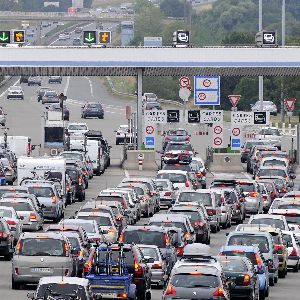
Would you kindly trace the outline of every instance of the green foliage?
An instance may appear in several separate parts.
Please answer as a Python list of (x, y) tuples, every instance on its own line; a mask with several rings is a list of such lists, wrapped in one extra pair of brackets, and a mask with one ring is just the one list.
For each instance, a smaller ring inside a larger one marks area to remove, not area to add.
[(160, 9), (161, 9), (165, 16), (170, 17), (185, 17), (185, 16), (188, 11), (188, 6), (186, 2), (181, 0), (163, 0), (160, 5)]

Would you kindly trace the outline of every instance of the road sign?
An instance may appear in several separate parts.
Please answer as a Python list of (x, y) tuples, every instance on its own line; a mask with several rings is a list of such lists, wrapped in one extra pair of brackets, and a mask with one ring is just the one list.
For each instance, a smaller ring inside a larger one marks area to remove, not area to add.
[(239, 138), (232, 138), (231, 141), (231, 149), (234, 150), (240, 150), (241, 146), (241, 139)]
[(236, 125), (252, 125), (254, 124), (253, 117), (253, 112), (250, 112), (240, 111), (238, 112), (231, 112), (231, 124)]
[(144, 160), (144, 154), (142, 153), (138, 153), (138, 160)]
[(151, 125), (146, 126), (146, 130), (145, 128), (146, 134), (151, 135), (154, 133), (154, 127)]
[(132, 118), (132, 106), (127, 105), (126, 108), (126, 118), (127, 120), (131, 120)]
[(213, 125), (213, 148), (223, 148), (223, 123), (218, 123)]
[(237, 106), (239, 101), (241, 97), (241, 95), (228, 95), (228, 97), (233, 107), (236, 107)]
[(182, 88), (186, 88), (190, 89), (191, 85), (190, 82), (190, 78), (186, 76), (182, 76), (181, 78), (180, 76), (179, 83), (179, 87)]
[(185, 87), (184, 88), (180, 88), (179, 91), (179, 95), (180, 99), (182, 99), (184, 101), (188, 101), (188, 97), (189, 98), (191, 94), (191, 90), (189, 88)]
[(99, 31), (99, 44), (111, 44), (111, 31)]
[(240, 128), (236, 127), (235, 126), (232, 130), (232, 135), (235, 136), (239, 136), (241, 132)]
[(276, 31), (263, 31), (263, 45), (276, 45)]
[(14, 30), (13, 33), (13, 42), (16, 43), (25, 43), (25, 30)]
[(256, 125), (267, 125), (269, 124), (269, 120), (270, 114), (269, 112), (264, 111), (262, 112), (253, 112), (253, 124)]
[(146, 136), (145, 139), (145, 148), (155, 148), (155, 137), (153, 136)]
[(178, 110), (167, 110), (167, 122), (170, 123), (176, 123), (180, 122), (180, 111)]
[(88, 45), (95, 44), (96, 44), (97, 40), (97, 32), (95, 31), (83, 31), (83, 43)]
[(153, 123), (166, 124), (167, 122), (167, 110), (144, 110), (144, 113), (145, 123)]
[(188, 123), (200, 123), (200, 110), (189, 110), (188, 113)]
[(220, 77), (218, 76), (206, 76), (208, 77), (200, 76), (195, 76), (194, 79), (194, 104), (197, 105), (220, 105)]
[(9, 44), (11, 40), (10, 39), (10, 31), (0, 31), (0, 44)]
[(179, 45), (189, 45), (190, 39), (189, 35), (189, 31), (179, 30), (177, 30), (176, 33), (176, 44)]
[(201, 111), (200, 112), (200, 123), (223, 123), (223, 110), (203, 110)]
[(288, 111), (292, 111), (294, 110), (294, 106), (296, 101), (296, 98), (286, 98), (285, 100), (284, 98), (284, 103), (287, 110)]

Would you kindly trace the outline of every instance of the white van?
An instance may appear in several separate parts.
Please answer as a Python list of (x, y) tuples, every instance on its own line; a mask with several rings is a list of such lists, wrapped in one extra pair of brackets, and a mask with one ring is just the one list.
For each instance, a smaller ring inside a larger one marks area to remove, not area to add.
[(86, 149), (89, 156), (92, 162), (93, 166), (93, 170), (94, 174), (99, 175), (104, 172), (105, 166), (104, 157), (105, 156), (101, 155), (102, 151), (102, 149), (100, 141), (96, 140), (89, 140), (88, 138), (87, 142)]
[[(16, 157), (18, 158), (22, 156), (30, 156), (31, 152), (31, 138), (26, 136), (7, 136), (7, 144), (10, 150), (15, 153)], [(3, 144), (4, 144), (4, 136), (0, 136), (0, 143)]]

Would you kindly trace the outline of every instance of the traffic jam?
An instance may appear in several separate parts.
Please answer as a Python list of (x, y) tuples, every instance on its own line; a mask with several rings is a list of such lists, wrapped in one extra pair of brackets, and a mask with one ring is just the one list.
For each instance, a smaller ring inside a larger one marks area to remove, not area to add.
[[(161, 154), (161, 167), (153, 177), (127, 176), (115, 186), (98, 191), (94, 198), (86, 198), (86, 192), (93, 177), (102, 175), (110, 165), (110, 147), (100, 131), (89, 129), (86, 123), (70, 122), (64, 133), (68, 137), (67, 149), (49, 156), (30, 156), (30, 141), (24, 137), (5, 136), (2, 145), (0, 171), (1, 182), (0, 193), (0, 254), (4, 260), (11, 261), (11, 289), (18, 290), (33, 286), (26, 296), (30, 299), (78, 299), (82, 300), (101, 299), (132, 299), (149, 300), (154, 290), (160, 290), (162, 299), (250, 299), (264, 299), (269, 296), (270, 289), (282, 280), (288, 280), (288, 272), (298, 272), (300, 265), (299, 241), (300, 235), (300, 192), (294, 191), (294, 166), (288, 152), (282, 151), (276, 142), (267, 136), (277, 137), (273, 127), (263, 127), (260, 139), (246, 140), (241, 150), (241, 162), (247, 171), (248, 177), (243, 180), (232, 174), (209, 174), (205, 162), (198, 154), (186, 129), (171, 129), (164, 132)], [(96, 103), (91, 103), (82, 108), (82, 119), (91, 113), (92, 117), (103, 118), (104, 114)], [(220, 249), (211, 249), (210, 244), (220, 230), (226, 230), (226, 241)], [(116, 144), (127, 142), (128, 127), (122, 125), (116, 133)], [(80, 208), (69, 219), (65, 215), (65, 207), (80, 202)], [(57, 109), (53, 106), (48, 112), (50, 118)]]

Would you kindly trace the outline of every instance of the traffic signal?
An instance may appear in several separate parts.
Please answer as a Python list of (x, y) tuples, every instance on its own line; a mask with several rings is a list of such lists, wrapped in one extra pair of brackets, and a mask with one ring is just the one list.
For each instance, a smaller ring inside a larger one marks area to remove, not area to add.
[(96, 42), (97, 36), (96, 31), (84, 31), (83, 34), (83, 43), (86, 44), (90, 45), (92, 44), (96, 44)]
[(111, 42), (111, 31), (99, 31), (99, 44), (110, 44)]
[(25, 43), (25, 30), (17, 30), (13, 31), (13, 42), (16, 43)]
[(0, 44), (9, 44), (11, 40), (10, 37), (10, 31), (0, 31)]

